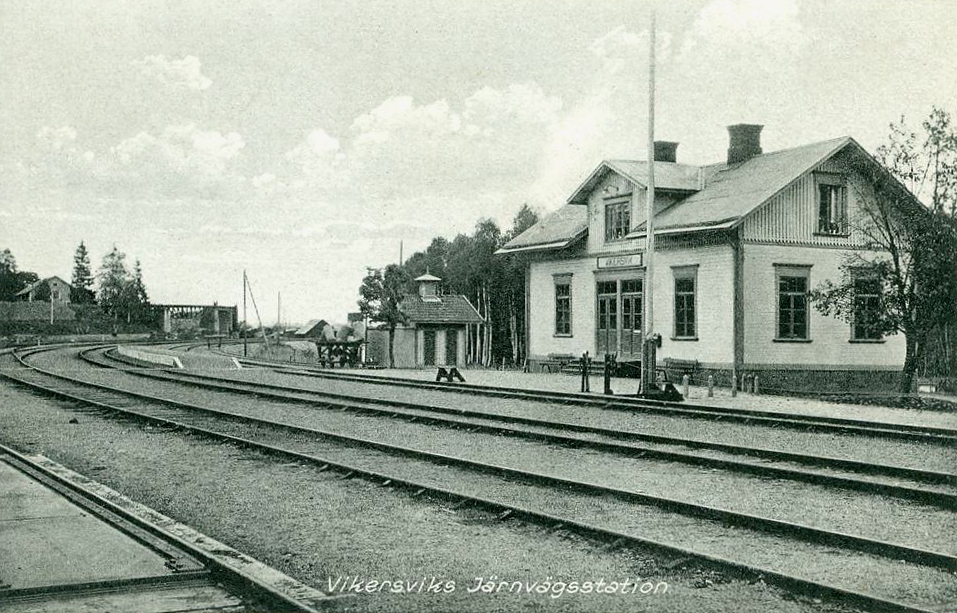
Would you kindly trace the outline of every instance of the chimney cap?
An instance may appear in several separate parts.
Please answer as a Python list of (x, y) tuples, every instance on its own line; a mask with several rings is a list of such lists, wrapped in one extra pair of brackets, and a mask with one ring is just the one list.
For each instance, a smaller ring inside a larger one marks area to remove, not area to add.
[(763, 152), (760, 141), (760, 135), (764, 126), (760, 124), (739, 123), (727, 126), (729, 134), (729, 144), (727, 162), (730, 165), (744, 162), (757, 155), (759, 155)]
[(663, 141), (657, 140), (653, 142), (654, 148), (654, 162), (667, 162), (676, 163), (676, 150), (679, 144), (678, 142), (670, 141)]

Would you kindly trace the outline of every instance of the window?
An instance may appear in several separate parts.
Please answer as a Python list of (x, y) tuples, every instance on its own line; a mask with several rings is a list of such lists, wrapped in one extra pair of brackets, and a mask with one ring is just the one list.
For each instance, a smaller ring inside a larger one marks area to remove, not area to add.
[(572, 332), (571, 323), (571, 279), (568, 277), (561, 277), (555, 279), (555, 335), (562, 336), (571, 336)]
[(852, 331), (852, 340), (882, 340), (882, 335), (878, 322), (881, 306), (881, 280), (871, 273), (863, 272), (855, 274), (854, 282), (854, 305)]
[(678, 339), (682, 338), (689, 339), (696, 338), (696, 267), (674, 269), (674, 337)]
[(783, 268), (778, 270), (777, 281), (778, 303), (777, 340), (808, 340), (808, 286), (809, 268)]
[(838, 175), (819, 174), (816, 176), (818, 191), (818, 225), (817, 232), (821, 234), (842, 235), (847, 234), (846, 192), (843, 179)]
[(630, 202), (626, 201), (617, 203), (607, 204), (605, 208), (605, 240), (609, 241), (623, 240), (630, 230)]

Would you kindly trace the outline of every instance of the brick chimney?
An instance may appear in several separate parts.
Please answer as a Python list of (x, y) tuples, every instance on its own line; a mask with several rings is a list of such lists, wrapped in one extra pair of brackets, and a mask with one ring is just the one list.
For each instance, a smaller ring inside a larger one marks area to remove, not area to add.
[(664, 141), (654, 141), (654, 161), (659, 162), (667, 162), (676, 163), (676, 150), (679, 144), (678, 142)]
[(760, 143), (760, 135), (763, 125), (753, 124), (735, 124), (727, 127), (729, 134), (729, 144), (727, 162), (729, 165), (744, 162), (753, 157), (762, 153), (762, 149)]

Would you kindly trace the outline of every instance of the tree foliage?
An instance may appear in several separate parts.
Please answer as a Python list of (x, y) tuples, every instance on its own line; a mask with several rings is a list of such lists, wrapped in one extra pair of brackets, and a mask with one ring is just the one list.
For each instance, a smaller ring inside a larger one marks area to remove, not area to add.
[(394, 367), (394, 339), (396, 326), (407, 323), (407, 316), (400, 310), (399, 305), (409, 286), (409, 277), (407, 271), (402, 267), (396, 264), (390, 264), (384, 269), (368, 268), (359, 290), (360, 296), (358, 303), (360, 313), (372, 322), (385, 324), (389, 331), (389, 357), (390, 367)]
[[(850, 224), (863, 240), (862, 248), (848, 255), (842, 265), (843, 279), (822, 283), (810, 295), (819, 312), (853, 323), (860, 313), (854, 280), (865, 274), (874, 279), (880, 289), (880, 307), (869, 315), (869, 324), (882, 334), (903, 333), (907, 341), (900, 392), (909, 392), (929, 338), (935, 330), (953, 323), (957, 309), (957, 226), (953, 217), (953, 178), (934, 176), (939, 172), (953, 172), (951, 164), (957, 152), (957, 139), (941, 137), (949, 125), (949, 116), (936, 108), (925, 124), (925, 137), (921, 139), (903, 129), (903, 122), (891, 125), (889, 141), (878, 150), (879, 166), (861, 157), (848, 158), (846, 171), (862, 178), (864, 187), (856, 195), (857, 209)], [(930, 185), (928, 208), (915, 199), (924, 185)]]
[(39, 280), (38, 275), (32, 272), (23, 271), (19, 270), (16, 259), (10, 249), (6, 248), (0, 251), (0, 301), (11, 301), (16, 300), (16, 294), (23, 289)]
[[(451, 239), (436, 236), (424, 251), (414, 253), (400, 266), (393, 264), (384, 272), (371, 269), (360, 287), (360, 310), (373, 321), (386, 323), (391, 329), (405, 322), (389, 314), (372, 317), (373, 313), (382, 313), (380, 296), (391, 266), (396, 268), (394, 287), (400, 295), (415, 292), (413, 279), (427, 272), (442, 279), (440, 290), (444, 293), (464, 295), (485, 319), (486, 324), (469, 326), (467, 337), (467, 354), (469, 362), (485, 364), (520, 363), (525, 356), (524, 338), (525, 314), (525, 260), (516, 256), (496, 256), (495, 252), (507, 242), (537, 222), (539, 216), (529, 206), (523, 205), (515, 217), (511, 228), (504, 233), (492, 219), (482, 219), (476, 225), (471, 235), (460, 234)], [(390, 334), (390, 357), (392, 339)]]
[(94, 280), (92, 272), (91, 264), (88, 252), (83, 241), (81, 241), (74, 255), (74, 263), (71, 281), (72, 288), (71, 293), (71, 302), (75, 304), (88, 304), (93, 302), (95, 298), (93, 291)]
[(97, 276), (99, 283), (97, 298), (102, 309), (117, 321), (124, 320), (127, 324), (134, 323), (146, 323), (149, 317), (149, 308), (147, 291), (143, 282), (140, 262), (136, 260), (132, 274), (126, 264), (126, 255), (114, 245), (111, 251), (104, 256)]

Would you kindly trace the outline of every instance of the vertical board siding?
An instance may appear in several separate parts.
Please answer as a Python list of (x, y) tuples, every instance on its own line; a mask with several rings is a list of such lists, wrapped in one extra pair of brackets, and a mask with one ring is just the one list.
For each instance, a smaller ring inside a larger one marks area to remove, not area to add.
[[(744, 241), (829, 247), (851, 247), (865, 243), (863, 235), (851, 225), (850, 236), (831, 236), (816, 234), (818, 219), (818, 196), (813, 171), (843, 173), (843, 167), (837, 162), (829, 160), (803, 176), (749, 216), (742, 225)], [(858, 177), (850, 176), (847, 180), (846, 194), (848, 218), (853, 222), (859, 209), (857, 201), (861, 182)]]

